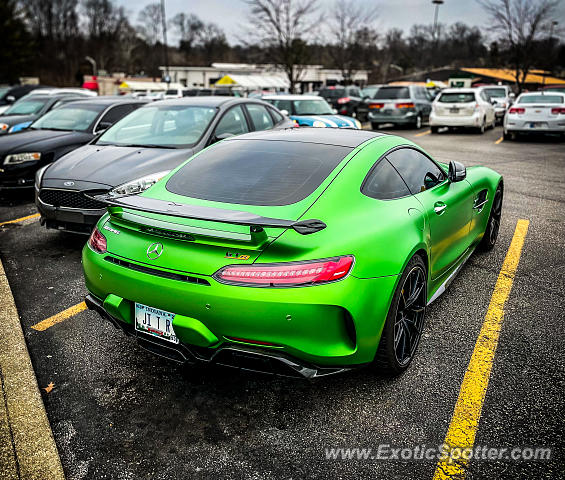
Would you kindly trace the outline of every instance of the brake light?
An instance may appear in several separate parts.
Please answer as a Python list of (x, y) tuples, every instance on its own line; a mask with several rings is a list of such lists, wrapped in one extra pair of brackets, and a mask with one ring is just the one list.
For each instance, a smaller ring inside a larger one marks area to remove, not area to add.
[(380, 109), (384, 107), (384, 103), (371, 103), (373, 104), (369, 104), (368, 108), (371, 109)]
[(406, 103), (397, 103), (396, 106), (397, 109), (408, 108), (415, 108), (415, 104), (410, 102)]
[(559, 107), (557, 108), (552, 108), (551, 113), (554, 114), (565, 114), (565, 108)]
[(508, 113), (511, 114), (524, 114), (525, 112), (525, 108), (515, 107), (513, 107), (509, 109)]
[(348, 275), (354, 262), (354, 256), (349, 255), (327, 259), (304, 262), (296, 262), (273, 264), (233, 265), (224, 267), (213, 275), (220, 282), (245, 285), (271, 287), (294, 286), (302, 286), (325, 283), (343, 279)]
[(341, 97), (343, 98), (339, 98), (337, 101), (338, 104), (343, 104), (347, 103), (351, 100), (350, 97)]
[(107, 242), (105, 236), (99, 231), (96, 226), (89, 238), (88, 244), (92, 250), (98, 253), (105, 253), (107, 250)]

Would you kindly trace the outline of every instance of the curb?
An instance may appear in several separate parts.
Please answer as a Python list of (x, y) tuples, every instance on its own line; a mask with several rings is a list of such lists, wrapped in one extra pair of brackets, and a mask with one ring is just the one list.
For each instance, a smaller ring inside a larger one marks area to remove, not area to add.
[(32, 480), (64, 480), (64, 475), (60, 459), (38, 386), (25, 341), (19, 317), (5, 271), (0, 260), (0, 403), (0, 475), (1, 479)]

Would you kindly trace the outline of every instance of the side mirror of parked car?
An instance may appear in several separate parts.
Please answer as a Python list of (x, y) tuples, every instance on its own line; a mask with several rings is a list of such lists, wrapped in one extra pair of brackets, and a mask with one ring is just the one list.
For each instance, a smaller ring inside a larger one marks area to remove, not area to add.
[(100, 122), (97, 127), (95, 133), (100, 133), (112, 126), (112, 123), (110, 122)]
[(287, 110), (283, 109), (281, 110), (280, 110), (283, 115), (288, 116), (289, 114), (289, 112)]
[(516, 96), (514, 93), (510, 93), (509, 96), (510, 101), (513, 102), (515, 100)]
[(466, 178), (466, 167), (462, 163), (455, 161), (451, 161), (449, 165), (448, 177), (449, 181), (453, 183), (461, 181)]
[(222, 140), (226, 139), (232, 136), (234, 136), (234, 134), (227, 132), (226, 133), (222, 133), (218, 135), (214, 135), (214, 136), (211, 143), (215, 143)]
[(8, 103), (12, 103), (16, 100), (14, 96), (10, 95), (5, 98), (5, 99)]

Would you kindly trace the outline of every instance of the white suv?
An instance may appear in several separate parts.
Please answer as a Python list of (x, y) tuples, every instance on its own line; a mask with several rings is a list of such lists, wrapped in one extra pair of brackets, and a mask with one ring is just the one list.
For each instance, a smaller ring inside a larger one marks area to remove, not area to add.
[(432, 133), (437, 133), (440, 127), (458, 127), (473, 128), (482, 134), (488, 128), (494, 128), (496, 119), (495, 116), (495, 110), (491, 100), (482, 88), (449, 88), (440, 92), (432, 104), (432, 111), (430, 115), (430, 124)]

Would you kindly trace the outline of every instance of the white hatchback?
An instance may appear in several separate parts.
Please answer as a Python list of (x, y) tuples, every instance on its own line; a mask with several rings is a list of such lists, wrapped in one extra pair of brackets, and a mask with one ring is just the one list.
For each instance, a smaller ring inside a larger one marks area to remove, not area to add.
[(482, 88), (450, 88), (441, 91), (432, 104), (432, 111), (430, 115), (430, 124), (432, 133), (437, 133), (440, 127), (457, 127), (474, 128), (478, 132), (483, 134), (487, 127), (494, 128), (495, 122), (495, 110), (492, 102)]
[(504, 119), (503, 128), (503, 133), (504, 139), (513, 139), (517, 134), (536, 133), (552, 133), (565, 135), (565, 95), (560, 93), (554, 92), (549, 93), (543, 92), (538, 92), (524, 93), (520, 95), (514, 104), (507, 112)]

